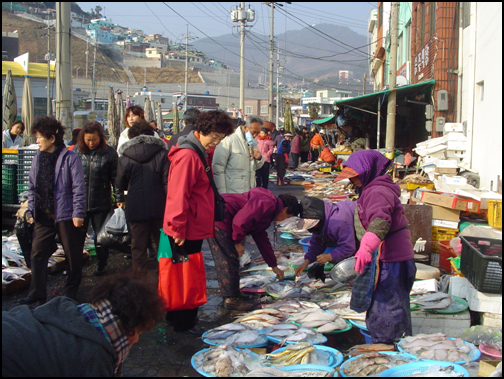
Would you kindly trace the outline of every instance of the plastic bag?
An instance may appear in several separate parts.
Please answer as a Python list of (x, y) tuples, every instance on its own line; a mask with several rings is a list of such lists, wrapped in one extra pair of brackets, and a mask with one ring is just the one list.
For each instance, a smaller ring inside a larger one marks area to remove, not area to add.
[(465, 331), (459, 336), (462, 340), (478, 345), (482, 344), (494, 347), (502, 351), (502, 328), (495, 328), (481, 325), (477, 325), (470, 328)]
[(105, 227), (107, 232), (112, 234), (116, 234), (120, 235), (128, 233), (128, 229), (124, 210), (121, 208), (115, 208), (114, 213), (108, 222), (105, 223)]
[(131, 239), (129, 234), (113, 234), (108, 232), (106, 228), (107, 223), (114, 214), (114, 210), (111, 210), (108, 215), (101, 229), (97, 233), (97, 244), (106, 247), (118, 247), (129, 243)]

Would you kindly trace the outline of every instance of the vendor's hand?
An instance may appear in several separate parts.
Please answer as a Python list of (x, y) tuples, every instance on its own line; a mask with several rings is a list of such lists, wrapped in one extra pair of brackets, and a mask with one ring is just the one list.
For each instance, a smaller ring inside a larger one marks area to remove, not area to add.
[(33, 217), (29, 217), (27, 220), (27, 221), (29, 224), (33, 224), (34, 220), (34, 218)]
[(307, 268), (310, 263), (309, 260), (304, 259), (306, 260), (299, 266), (298, 267), (295, 271), (295, 275), (298, 276), (302, 275), (303, 271)]
[(239, 257), (240, 257), (245, 253), (245, 249), (243, 245), (240, 243), (236, 244), (235, 243), (235, 248), (237, 252)]
[(124, 202), (118, 202), (116, 203), (118, 208), (123, 208), (124, 204)]
[(262, 156), (259, 150), (254, 149), (253, 151), (253, 155), (254, 159), (259, 160), (263, 157)]
[(178, 246), (182, 246), (184, 244), (185, 240), (186, 239), (180, 238), (174, 238), (175, 245), (176, 243)]
[(73, 217), (75, 218), (72, 218), (74, 226), (77, 228), (82, 227), (84, 223), (84, 218), (79, 218)]
[(371, 262), (372, 258), (371, 254), (368, 251), (364, 250), (360, 250), (355, 254), (356, 260), (356, 264), (355, 262), (354, 270), (359, 272), (361, 274), (363, 273), (365, 266)]
[(272, 268), (273, 271), (276, 275), (279, 280), (283, 280), (284, 278), (284, 271), (280, 269), (277, 266)]
[(329, 254), (321, 254), (317, 256), (317, 262), (321, 264), (325, 264), (325, 263), (333, 261), (332, 260), (332, 256)]

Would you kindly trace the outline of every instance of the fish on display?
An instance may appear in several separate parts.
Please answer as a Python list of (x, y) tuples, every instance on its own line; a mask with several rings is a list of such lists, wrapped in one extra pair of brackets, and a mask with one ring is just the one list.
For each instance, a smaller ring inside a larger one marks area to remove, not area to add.
[(288, 298), (310, 298), (312, 293), (314, 292), (314, 289), (306, 286), (298, 286), (292, 282), (288, 281), (278, 281), (270, 284), (266, 287), (267, 291), (276, 297), (283, 299)]
[(342, 371), (348, 376), (356, 376), (360, 377), (371, 376), (375, 376), (384, 371), (392, 367), (412, 362), (414, 360), (403, 355), (397, 354), (390, 355), (381, 353), (376, 351), (377, 352), (369, 352), (363, 354), (343, 365)]
[(244, 376), (261, 365), (261, 361), (259, 357), (249, 354), (249, 350), (243, 350), (239, 351), (225, 344), (213, 347), (208, 350), (195, 355), (194, 356), (195, 367), (200, 370), (209, 374), (208, 376), (226, 377), (233, 376)]
[(429, 309), (433, 310), (438, 309), (445, 309), (449, 307), (452, 302), (452, 299), (450, 295), (440, 292), (436, 292), (434, 293), (430, 293), (412, 298), (410, 301), (410, 304), (418, 304), (420, 309), (428, 310)]
[(279, 353), (275, 353), (265, 354), (264, 362), (268, 365), (281, 366), (285, 366), (297, 364), (309, 364), (311, 360), (311, 355), (310, 353), (314, 352), (316, 348), (311, 344), (302, 342), (286, 347), (284, 351)]
[(441, 361), (448, 361), (452, 363), (458, 362), (463, 363), (463, 362), (468, 363), (471, 359), (470, 353), (472, 349), (471, 346), (459, 338), (455, 339), (451, 339), (440, 333), (430, 335), (426, 334), (403, 338), (399, 343), (399, 346), (406, 352), (423, 359), (431, 359)]
[(240, 278), (240, 288), (244, 288), (261, 287), (268, 284), (272, 283), (275, 279), (274, 277), (262, 275), (251, 275), (249, 276)]
[(451, 366), (442, 367), (439, 365), (436, 364), (429, 366), (428, 370), (424, 372), (417, 370), (417, 373), (415, 373), (415, 369), (412, 369), (412, 374), (407, 376), (410, 377), (461, 377), (464, 375), (461, 373), (459, 373), (454, 370), (454, 366), (450, 365)]
[(263, 367), (254, 370), (245, 375), (247, 377), (301, 377), (303, 373), (291, 372), (285, 371), (277, 368), (271, 367)]

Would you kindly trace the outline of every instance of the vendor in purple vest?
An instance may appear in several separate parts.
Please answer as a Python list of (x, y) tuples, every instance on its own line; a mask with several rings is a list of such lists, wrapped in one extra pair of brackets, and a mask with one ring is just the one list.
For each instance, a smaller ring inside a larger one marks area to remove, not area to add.
[[(304, 196), (301, 202), (301, 212), (300, 217), (306, 219), (311, 220), (313, 224), (309, 226), (307, 230), (312, 233), (312, 236), (308, 250), (304, 257), (305, 261), (296, 269), (296, 276), (301, 275), (303, 271), (307, 268), (309, 264), (316, 262), (320, 264), (331, 262), (335, 264), (354, 255), (356, 250), (356, 243), (354, 229), (354, 220), (355, 202), (345, 201), (334, 203), (330, 201), (326, 201), (313, 197)], [(330, 246), (335, 246), (327, 255), (323, 252)]]
[[(354, 221), (356, 237), (360, 244), (357, 251), (355, 269), (362, 274), (353, 285), (351, 308), (357, 311), (367, 311), (366, 322), (373, 343), (391, 344), (405, 335), (411, 335), (412, 331), (409, 295), (415, 278), (416, 269), (408, 222), (404, 214), (404, 209), (399, 199), (400, 188), (387, 173), (394, 162), (374, 150), (362, 150), (353, 153), (345, 163), (343, 171), (336, 177), (335, 182), (347, 178), (353, 183), (359, 196), (356, 204)], [(370, 291), (363, 290), (358, 293), (356, 283), (363, 278), (375, 267), (376, 269), (369, 281)]]

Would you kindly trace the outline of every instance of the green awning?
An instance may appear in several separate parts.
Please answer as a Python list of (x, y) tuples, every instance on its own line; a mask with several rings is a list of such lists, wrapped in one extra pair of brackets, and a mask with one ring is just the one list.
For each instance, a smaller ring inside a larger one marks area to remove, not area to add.
[(316, 125), (327, 124), (334, 124), (336, 119), (336, 116), (334, 115), (327, 118), (321, 119), (320, 119), (312, 121), (312, 124), (318, 124)]
[[(382, 99), (392, 92), (389, 88), (381, 91), (360, 96), (337, 101), (335, 101), (333, 105), (337, 106), (341, 106), (346, 105), (356, 107), (361, 107), (366, 105), (371, 104), (373, 109), (376, 109), (377, 99), (380, 98)], [(424, 82), (408, 85), (401, 86), (396, 88), (397, 96), (408, 96), (413, 94), (416, 95), (428, 90), (430, 91), (432, 86), (435, 84), (435, 80), (430, 80)]]

